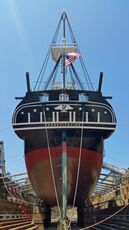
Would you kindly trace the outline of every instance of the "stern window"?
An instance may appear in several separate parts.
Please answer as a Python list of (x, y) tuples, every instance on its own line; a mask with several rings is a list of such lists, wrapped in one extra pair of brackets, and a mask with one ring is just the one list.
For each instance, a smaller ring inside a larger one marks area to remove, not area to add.
[(42, 95), (39, 97), (39, 101), (42, 102), (47, 102), (48, 100), (48, 94), (44, 94), (46, 95)]
[(59, 96), (59, 100), (62, 101), (69, 101), (69, 95), (67, 94), (60, 94)]
[(86, 102), (88, 101), (88, 95), (84, 94), (79, 94), (79, 101)]

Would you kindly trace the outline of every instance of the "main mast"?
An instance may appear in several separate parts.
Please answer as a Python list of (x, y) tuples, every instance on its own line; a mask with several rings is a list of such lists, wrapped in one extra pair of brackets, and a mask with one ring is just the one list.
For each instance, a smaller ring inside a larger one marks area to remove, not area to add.
[[(63, 70), (63, 91), (65, 88), (65, 83), (66, 75), (65, 60), (65, 50), (64, 48), (63, 50), (62, 58)], [(66, 33), (65, 29), (66, 31), (65, 26), (66, 14), (64, 11), (62, 15), (63, 25), (63, 40), (62, 38), (63, 42), (63, 46), (65, 49), (66, 44)]]
[[(65, 129), (62, 133), (62, 160), (61, 158), (62, 166), (62, 221), (63, 219), (62, 224), (62, 226), (64, 222), (66, 224), (65, 220), (67, 219), (67, 148), (66, 135), (66, 131)], [(66, 74), (65, 59), (65, 53), (66, 39), (65, 22), (66, 18), (66, 14), (64, 11), (62, 15), (63, 25), (63, 46), (64, 50), (63, 48), (62, 58), (63, 72), (63, 92), (65, 89)]]

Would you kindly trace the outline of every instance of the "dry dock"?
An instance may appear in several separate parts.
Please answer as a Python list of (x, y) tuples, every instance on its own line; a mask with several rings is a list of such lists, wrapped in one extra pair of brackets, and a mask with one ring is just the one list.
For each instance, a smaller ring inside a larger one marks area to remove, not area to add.
[[(85, 216), (81, 219), (82, 226), (78, 226), (77, 221), (77, 211), (78, 210), (74, 209), (74, 215), (72, 215), (71, 224), (69, 229), (65, 228), (59, 227), (57, 221), (59, 219), (57, 210), (52, 211), (52, 223), (48, 226), (44, 226), (43, 222), (44, 218), (42, 214), (36, 213), (35, 208), (33, 210), (33, 215), (31, 209), (33, 208), (28, 209), (31, 215), (21, 213), (26, 210), (23, 206), (23, 202), (27, 207), (27, 201), (25, 201), (25, 196), (22, 194), (23, 188), (28, 192), (33, 190), (28, 184), (25, 178), (26, 183), (21, 187), (18, 186), (22, 179), (23, 183), (24, 178), (17, 179), (19, 178), (15, 174), (15, 182), (12, 178), (10, 181), (7, 177), (2, 177), (1, 182), (1, 186), (3, 186), (3, 192), (4, 198), (0, 198), (0, 229), (17, 230), (25, 229), (26, 230), (32, 230), (36, 229), (43, 230), (83, 230), (87, 229), (100, 230), (129, 230), (129, 171), (128, 169), (123, 172), (114, 168), (110, 166), (110, 172), (104, 174), (102, 173), (99, 179), (96, 187), (92, 196), (90, 197), (91, 203), (85, 207)], [(19, 200), (14, 197), (14, 193), (6, 194), (6, 190), (7, 184), (11, 186), (13, 192), (16, 191), (13, 189), (17, 187), (17, 197), (23, 195), (24, 200)], [(68, 209), (68, 211), (68, 217), (70, 214)], [(36, 207), (35, 205), (32, 206)], [(107, 167), (107, 165), (104, 166)], [(21, 201), (21, 203), (18, 202)]]

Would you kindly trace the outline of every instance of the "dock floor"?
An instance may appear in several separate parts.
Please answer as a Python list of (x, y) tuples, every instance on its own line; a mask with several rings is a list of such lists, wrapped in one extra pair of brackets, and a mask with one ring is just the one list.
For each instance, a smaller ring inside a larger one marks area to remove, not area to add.
[[(53, 223), (52, 225), (51, 223), (51, 226), (45, 228), (44, 230), (57, 230), (57, 223)], [(72, 224), (71, 229), (72, 230), (79, 230), (81, 228), (76, 225), (77, 224)]]

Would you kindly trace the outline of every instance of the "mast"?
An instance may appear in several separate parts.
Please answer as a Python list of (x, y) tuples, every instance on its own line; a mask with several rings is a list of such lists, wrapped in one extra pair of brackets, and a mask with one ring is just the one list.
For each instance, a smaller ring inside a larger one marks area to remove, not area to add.
[[(61, 68), (62, 79), (61, 80), (61, 87), (63, 92), (65, 91), (66, 87), (66, 78), (67, 68), (65, 65), (66, 54), (73, 53), (81, 53), (80, 51), (73, 32), (72, 29), (71, 25), (68, 19), (66, 12), (62, 12), (62, 13), (55, 32), (51, 43), (50, 44), (47, 54), (42, 66), (35, 85), (34, 90), (34, 91), (45, 90), (49, 87), (51, 82), (56, 83), (56, 82), (58, 75), (58, 66), (62, 67)], [(80, 61), (80, 62), (82, 69), (83, 74), (88, 88), (94, 90), (87, 70), (84, 62), (82, 57), (81, 56)], [(43, 80), (47, 75), (45, 75), (46, 71), (48, 75), (47, 69), (48, 71), (51, 71), (47, 68), (47, 64), (49, 60), (50, 56), (51, 53), (52, 60), (56, 62), (57, 63), (56, 68), (54, 66), (54, 69), (50, 74), (47, 79)], [(68, 75), (67, 80), (69, 76), (73, 82), (77, 81), (78, 89), (81, 85), (81, 89), (83, 88), (85, 91), (85, 87), (83, 87), (79, 78), (77, 75), (77, 73), (75, 74), (74, 75), (75, 71), (73, 71), (73, 77)], [(61, 36), (62, 41), (57, 43), (61, 31), (62, 37)], [(66, 41), (66, 33), (67, 31), (68, 33), (67, 40), (68, 38), (67, 44)], [(69, 71), (71, 71), (71, 66), (69, 66)], [(66, 32), (66, 27), (68, 29)], [(61, 60), (58, 58), (61, 57)], [(41, 86), (43, 83), (43, 87)]]
[[(63, 70), (63, 91), (65, 88), (65, 84), (66, 78), (65, 80), (66, 76), (65, 61), (65, 50), (64, 48), (63, 50), (62, 58)], [(66, 43), (66, 30), (65, 26), (66, 14), (64, 11), (62, 15), (63, 23), (63, 46), (65, 49)]]
[[(66, 136), (66, 132), (65, 129), (62, 133), (62, 219), (64, 220), (66, 218), (67, 214), (67, 147)], [(65, 60), (65, 49), (63, 49), (62, 57), (63, 71), (63, 90), (65, 90), (66, 75)], [(62, 15), (63, 21), (63, 47), (67, 46), (66, 45), (66, 35), (65, 26), (66, 14), (64, 11)]]

